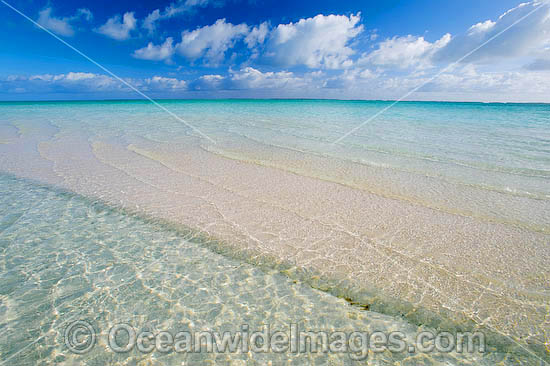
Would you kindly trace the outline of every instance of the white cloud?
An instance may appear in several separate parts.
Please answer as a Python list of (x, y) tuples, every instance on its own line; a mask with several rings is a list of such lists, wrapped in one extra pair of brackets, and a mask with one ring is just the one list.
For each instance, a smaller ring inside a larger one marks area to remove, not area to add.
[(266, 89), (287, 91), (313, 87), (314, 83), (319, 87), (323, 86), (319, 77), (323, 74), (319, 72), (311, 73), (307, 73), (301, 76), (296, 75), (292, 72), (287, 71), (271, 72), (263, 72), (257, 69), (250, 67), (246, 67), (236, 71), (230, 70), (228, 76), (218, 75), (219, 74), (209, 75), (204, 75), (195, 80), (190, 83), (189, 88), (193, 90), (242, 90), (268, 90)]
[[(129, 96), (135, 95), (136, 93), (118, 80), (108, 75), (83, 72), (70, 72), (65, 74), (39, 74), (31, 76), (12, 75), (4, 79), (0, 79), (0, 92), (15, 92), (16, 90), (28, 92), (33, 92), (41, 94), (54, 93), (60, 93), (75, 94), (82, 93), (86, 94), (101, 93), (117, 93)], [(160, 92), (171, 93), (187, 90), (187, 82), (179, 79), (161, 76), (154, 76), (149, 78), (140, 79), (125, 78), (126, 81), (143, 92)]]
[(59, 35), (68, 37), (72, 37), (75, 33), (73, 25), (70, 24), (82, 19), (89, 21), (93, 18), (93, 16), (89, 9), (78, 9), (76, 13), (72, 17), (68, 17), (58, 18), (51, 15), (53, 11), (51, 7), (47, 7), (39, 12), (39, 17), (37, 23), (49, 30)]
[(120, 83), (111, 77), (106, 75), (80, 72), (70, 72), (66, 74), (46, 74), (34, 75), (28, 78), (29, 79), (22, 78), (22, 80), (31, 81), (31, 86), (34, 82), (38, 82), (38, 86), (47, 87), (56, 91), (65, 90), (106, 91), (107, 90), (120, 89)]
[[(181, 42), (174, 46), (169, 42), (159, 46), (149, 43), (147, 47), (138, 50), (134, 53), (134, 57), (153, 60), (169, 60), (173, 53), (173, 48), (180, 55), (192, 61), (203, 58), (206, 65), (217, 66), (223, 62), (227, 51), (235, 46), (236, 42), (242, 40), (252, 52), (251, 60), (260, 58), (261, 62), (286, 67), (304, 65), (310, 68), (337, 69), (349, 67), (353, 64), (351, 57), (356, 52), (347, 44), (362, 31), (363, 27), (359, 24), (360, 14), (348, 16), (338, 15), (318, 15), (313, 18), (302, 19), (296, 23), (282, 24), (271, 30), (267, 21), (253, 27), (243, 24), (235, 25), (227, 23), (225, 19), (218, 19), (214, 24), (195, 29), (182, 32)], [(161, 16), (160, 11), (149, 14), (154, 18)], [(204, 0), (193, 0), (202, 5)], [(167, 8), (166, 13), (174, 13)], [(183, 5), (187, 4), (192, 0), (188, 0)]]
[(417, 37), (410, 35), (403, 37), (396, 37), (380, 42), (377, 49), (369, 54), (364, 55), (359, 62), (361, 64), (370, 64), (386, 68), (394, 68), (405, 69), (413, 67), (420, 68), (424, 68), (429, 67), (431, 58), (436, 51), (446, 46), (451, 39), (450, 34), (447, 34), (437, 41), (432, 43), (425, 40), (424, 37)]
[(77, 81), (91, 79), (95, 78), (98, 75), (91, 73), (76, 72), (71, 72), (66, 75), (63, 75), (64, 79), (68, 81)]
[(155, 76), (151, 78), (145, 79), (143, 83), (146, 87), (141, 89), (145, 90), (168, 91), (185, 90), (187, 89), (187, 85), (186, 81), (173, 78), (163, 77), (159, 76)]
[[(378, 48), (374, 51), (363, 55), (359, 61), (360, 65), (372, 65), (387, 69), (405, 69), (414, 68), (414, 72), (438, 65), (447, 65), (461, 58), (484, 43), (487, 43), (463, 62), (486, 62), (497, 63), (505, 60), (528, 56), (544, 58), (544, 50), (550, 47), (550, 15), (549, 0), (543, 2), (537, 1), (522, 4), (509, 10), (499, 17), (496, 21), (488, 20), (472, 25), (466, 34), (452, 38), (449, 33), (437, 41), (432, 43), (419, 36), (410, 35), (402, 37), (397, 36), (378, 43)], [(538, 7), (542, 7), (528, 16), (526, 16)], [(533, 66), (538, 67), (540, 63)]]
[(267, 22), (263, 22), (258, 26), (253, 27), (252, 29), (246, 37), (245, 42), (249, 48), (252, 48), (259, 44), (263, 44), (269, 32), (269, 27)]
[(356, 87), (362, 87), (370, 83), (379, 76), (370, 69), (364, 69), (355, 67), (343, 71), (341, 74), (331, 77), (325, 80), (323, 84), (323, 87), (331, 89), (344, 89)]
[(467, 67), (457, 72), (449, 73), (445, 73), (429, 84), (423, 90), (429, 92), (437, 92), (441, 94), (458, 92), (475, 96), (490, 95), (500, 95), (502, 99), (513, 100), (516, 98), (521, 98), (522, 94), (526, 96), (531, 95), (539, 95), (539, 100), (545, 100), (544, 95), (550, 95), (550, 74), (541, 72), (524, 72), (513, 71), (493, 72), (487, 71), (479, 73), (476, 69)]
[[(507, 11), (496, 20), (488, 20), (480, 22), (471, 26), (465, 35), (453, 37), (449, 34), (432, 43), (419, 36), (410, 35), (402, 37), (396, 36), (378, 43), (377, 49), (361, 57), (357, 64), (378, 67), (387, 70), (400, 70), (413, 69), (414, 74), (435, 66), (445, 66), (454, 62), (478, 47), (484, 45), (462, 63), (481, 63), (503, 64), (508, 60), (513, 61), (523, 57), (546, 59), (545, 50), (550, 49), (550, 15), (549, 0), (537, 1), (522, 4)], [(527, 68), (532, 69), (541, 69), (545, 62), (531, 63)]]
[(39, 16), (37, 23), (57, 34), (64, 36), (69, 36), (69, 37), (74, 35), (74, 30), (66, 19), (51, 17), (52, 9), (51, 7), (50, 7), (40, 11)]
[(165, 61), (168, 63), (170, 63), (175, 50), (174, 51), (173, 40), (171, 37), (168, 37), (163, 44), (159, 45), (155, 45), (151, 42), (145, 47), (134, 51), (133, 56), (139, 59), (159, 61)]
[[(193, 11), (196, 7), (205, 7), (211, 3), (212, 3), (212, 0), (188, 0), (182, 1), (180, 0), (167, 6), (164, 11), (161, 12), (159, 8), (151, 12), (144, 20), (142, 26), (149, 31), (150, 34), (156, 30), (157, 26), (157, 22), (160, 20), (167, 19), (184, 13)], [(221, 4), (219, 0), (213, 4), (218, 6)]]
[(204, 75), (190, 83), (189, 88), (193, 90), (218, 90), (223, 88), (227, 78), (221, 75), (215, 74), (213, 75)]
[[(327, 73), (319, 71), (301, 74), (288, 71), (266, 72), (250, 67), (246, 67), (236, 71), (230, 70), (227, 76), (218, 74), (204, 75), (194, 80), (186, 81), (171, 77), (157, 76), (140, 79), (125, 79), (130, 83), (147, 94), (177, 97), (198, 91), (209, 91), (215, 94), (220, 92), (235, 96), (244, 95), (250, 96), (265, 95), (277, 97), (319, 97), (395, 99), (401, 97), (404, 91), (412, 89), (429, 81), (430, 75), (410, 75), (402, 77), (387, 77), (366, 69), (355, 67), (344, 70), (334, 76), (333, 70)], [(525, 71), (519, 72), (497, 72), (481, 70), (469, 64), (443, 74), (410, 97), (410, 99), (447, 100), (528, 101), (547, 101), (550, 94), (550, 73)], [(83, 72), (70, 72), (65, 74), (41, 74), (28, 77), (15, 75), (0, 79), (0, 94), (11, 94), (34, 93), (41, 96), (64, 94), (68, 95), (113, 96), (130, 97), (135, 93), (119, 81), (107, 75)]]
[(93, 15), (91, 11), (89, 9), (85, 8), (82, 8), (78, 9), (76, 14), (72, 17), (70, 18), (73, 19), (83, 18), (87, 21), (91, 21), (93, 19)]
[[(361, 36), (360, 15), (321, 15), (273, 27), (266, 22), (253, 26), (245, 24), (233, 25), (222, 18), (210, 25), (182, 32), (180, 42), (170, 36), (157, 44), (150, 42), (144, 47), (134, 51), (132, 57), (172, 63), (176, 53), (190, 61), (216, 66), (237, 52), (248, 55), (249, 59), (237, 68), (185, 81), (165, 75), (127, 80), (142, 90), (174, 96), (208, 94), (201, 91), (212, 91), (210, 95), (298, 97), (318, 97), (397, 99), (410, 90), (425, 84), (420, 90), (411, 95), (410, 99), (525, 101), (550, 101), (550, 0), (545, 3), (534, 1), (520, 5), (493, 20), (476, 21), (463, 35), (454, 38), (447, 34), (434, 41), (415, 35), (397, 36), (383, 40), (375, 37), (379, 31), (373, 30)], [(49, 92), (118, 92), (130, 95), (131, 90), (109, 76), (90, 73), (72, 73), (53, 75), (44, 74), (31, 77), (12, 76), (0, 80), (0, 92), (22, 93), (35, 90)], [(111, 18), (102, 28), (109, 23), (124, 40), (137, 25), (132, 13), (126, 13), (131, 19)], [(431, 81), (438, 71), (497, 34), (501, 34), (469, 58)], [(202, 6), (212, 0), (186, 0), (174, 4), (183, 6)], [(172, 5), (154, 16), (181, 14), (181, 8)], [(505, 32), (502, 32), (537, 7), (544, 6)], [(366, 48), (374, 44), (372, 51), (358, 55), (362, 43)], [(69, 18), (53, 18), (51, 9), (44, 14), (44, 19), (73, 19)], [(86, 18), (86, 12), (78, 12), (80, 19)], [(302, 65), (311, 68), (304, 74)], [(59, 25), (58, 32), (67, 31)]]
[(156, 23), (160, 18), (161, 20), (161, 14), (159, 9), (157, 9), (152, 12), (145, 18), (143, 22), (142, 27), (148, 30), (150, 34), (154, 32), (156, 29)]
[(432, 81), (429, 73), (410, 74), (403, 76), (394, 76), (382, 75), (356, 68), (346, 70), (338, 75), (328, 78), (325, 83), (326, 95), (330, 95), (329, 89), (336, 89), (332, 95), (338, 95), (342, 98), (388, 99), (393, 100), (400, 98), (409, 90), (424, 85), (422, 88), (407, 98), (407, 100), (444, 100), (467, 101), (490, 101), (509, 102), (513, 101), (532, 102), (548, 102), (550, 93), (550, 72), (507, 71), (497, 72), (486, 68), (479, 70), (471, 64), (467, 64), (445, 73)]
[(265, 72), (265, 73), (251, 67), (247, 67), (237, 72), (231, 72), (230, 79), (231, 82), (230, 87), (236, 89), (265, 89), (274, 88), (278, 89), (285, 88), (285, 89), (290, 88), (307, 87), (308, 83), (304, 78), (298, 77), (293, 73), (288, 71), (272, 72)]
[(360, 20), (360, 14), (348, 16), (338, 15), (331, 15), (325, 16), (320, 14), (312, 18), (302, 19), (295, 23), (283, 24), (278, 25), (271, 33), (266, 46), (265, 57), (274, 64), (285, 67), (299, 65), (304, 65), (310, 68), (317, 68), (336, 69), (348, 67), (353, 63), (349, 56), (354, 55), (354, 50), (348, 46), (349, 41), (358, 35), (363, 30), (363, 26), (358, 24)]
[(490, 20), (486, 20), (488, 21), (478, 23), (470, 27), (470, 28), (468, 32), (471, 36), (473, 34), (486, 32), (488, 31), (496, 25), (496, 24), (497, 23)]
[(514, 58), (538, 55), (542, 50), (550, 45), (550, 2), (546, 0), (544, 2), (536, 1), (521, 4), (509, 10), (499, 17), (496, 21), (488, 20), (472, 26), (466, 35), (453, 38), (449, 44), (434, 55), (434, 60), (441, 62), (453, 62), (462, 57), (484, 43), (490, 41), (463, 62), (478, 62), (492, 63)]
[(226, 23), (225, 19), (219, 19), (214, 25), (207, 26), (191, 31), (184, 31), (182, 34), (182, 40), (176, 47), (179, 54), (192, 61), (196, 60), (204, 56), (207, 64), (213, 65), (217, 65), (222, 62), (228, 49), (233, 47), (236, 41), (247, 35), (249, 30), (247, 24), (234, 25), (230, 23)]
[(130, 32), (136, 28), (136, 20), (133, 12), (127, 12), (123, 15), (122, 20), (119, 14), (107, 20), (107, 22), (97, 29), (97, 32), (119, 41), (125, 40), (130, 38)]

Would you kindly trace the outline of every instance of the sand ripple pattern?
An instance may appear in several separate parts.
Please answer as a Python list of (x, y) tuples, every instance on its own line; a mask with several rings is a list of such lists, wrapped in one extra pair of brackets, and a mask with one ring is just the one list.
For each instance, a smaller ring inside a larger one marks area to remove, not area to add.
[(16, 175), (40, 180), (111, 204), (185, 226), (217, 240), (214, 249), (232, 257), (282, 270), (292, 278), (299, 278), (314, 287), (370, 305), (372, 309), (386, 314), (403, 316), (411, 322), (447, 329), (484, 328), (494, 333), (494, 343), (511, 352), (522, 352), (509, 341), (509, 336), (542, 357), (547, 357), (544, 344), (550, 331), (550, 215), (550, 142), (547, 106), (527, 110), (521, 106), (509, 106), (504, 112), (495, 106), (456, 106), (406, 105), (352, 137), (346, 145), (329, 147), (334, 136), (366, 115), (371, 105), (282, 102), (187, 102), (171, 106), (187, 120), (216, 137), (217, 145), (206, 144), (190, 131), (141, 103), (106, 103), (102, 105), (33, 105), (13, 107), (2, 122), (0, 169)]

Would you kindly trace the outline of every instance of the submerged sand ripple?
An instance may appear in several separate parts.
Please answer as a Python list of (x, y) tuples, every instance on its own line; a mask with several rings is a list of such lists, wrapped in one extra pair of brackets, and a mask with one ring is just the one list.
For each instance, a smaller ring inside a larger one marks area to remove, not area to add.
[(510, 337), (544, 355), (545, 334), (550, 333), (549, 315), (550, 303), (550, 201), (539, 191), (538, 197), (449, 181), (431, 176), (415, 176), (413, 181), (398, 180), (411, 172), (396, 173), (383, 167), (366, 167), (356, 162), (311, 154), (252, 141), (228, 142), (205, 146), (194, 137), (182, 136), (176, 141), (157, 140), (146, 134), (103, 133), (98, 129), (62, 127), (57, 130), (47, 124), (38, 124), (42, 130), (9, 137), (9, 143), (1, 145), (0, 170), (42, 181), (195, 229), (221, 240), (233, 255), (246, 255), (252, 262), (278, 264), (292, 274), (294, 268), (314, 286), (348, 296), (392, 314), (402, 314), (417, 322), (430, 322), (442, 326), (485, 327), (506, 338)]

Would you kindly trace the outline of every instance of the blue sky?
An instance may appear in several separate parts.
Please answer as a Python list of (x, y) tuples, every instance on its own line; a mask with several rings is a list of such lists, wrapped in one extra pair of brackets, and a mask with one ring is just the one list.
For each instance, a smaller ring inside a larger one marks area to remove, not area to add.
[[(522, 4), (512, 0), (485, 0), (453, 2), (431, 1), (308, 1), (225, 0), (119, 1), (40, 1), (6, 0), (11, 5), (148, 95), (155, 98), (289, 97), (297, 98), (397, 99), (419, 86), (423, 86), (407, 98), (419, 100), (532, 101), (550, 102), (550, 8), (548, 0), (536, 0)], [(0, 100), (139, 98), (136, 93), (0, 2), (3, 21), (0, 26), (0, 38), (3, 50), (0, 56)], [(455, 64), (457, 60), (484, 43), (488, 43), (467, 58)]]

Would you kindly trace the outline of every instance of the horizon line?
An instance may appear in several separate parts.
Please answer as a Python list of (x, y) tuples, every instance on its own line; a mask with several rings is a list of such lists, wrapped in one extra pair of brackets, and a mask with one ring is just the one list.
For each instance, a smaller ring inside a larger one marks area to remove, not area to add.
[[(394, 102), (398, 99), (362, 99), (320, 98), (294, 98), (290, 97), (282, 98), (265, 98), (243, 97), (211, 97), (203, 98), (152, 98), (153, 100), (162, 102), (169, 101), (221, 101), (225, 100), (260, 101), (330, 101), (353, 102)], [(151, 102), (149, 100), (141, 98), (107, 98), (103, 99), (51, 99), (17, 100), (0, 100), (0, 103), (66, 103), (73, 102), (75, 103), (82, 102)], [(401, 103), (452, 103), (475, 104), (539, 104), (550, 105), (550, 102), (540, 102), (534, 101), (530, 102), (522, 101), (477, 101), (455, 100), (413, 100), (403, 100)]]

